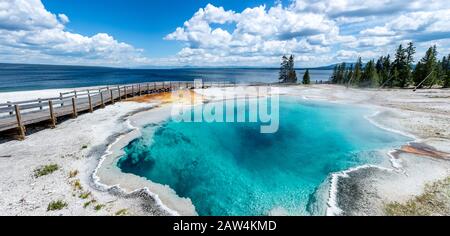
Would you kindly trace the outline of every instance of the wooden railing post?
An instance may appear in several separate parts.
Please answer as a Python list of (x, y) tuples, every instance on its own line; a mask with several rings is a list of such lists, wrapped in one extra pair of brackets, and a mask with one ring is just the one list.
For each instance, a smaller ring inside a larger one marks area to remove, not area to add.
[(76, 98), (74, 97), (72, 97), (72, 102), (73, 114), (73, 118), (77, 118), (78, 114), (77, 111)]
[(104, 93), (100, 90), (101, 105), (102, 108), (106, 107), (105, 106), (103, 94)]
[(120, 102), (122, 98), (121, 99), (121, 94), (120, 87), (118, 84), (117, 88), (118, 92), (118, 98)]
[(146, 91), (146, 94), (149, 94), (150, 92), (150, 85), (148, 82), (146, 86), (147, 86), (146, 89), (147, 87)]
[(142, 94), (141, 88), (141, 84), (138, 84), (139, 96), (143, 95)]
[(125, 101), (127, 98), (127, 87), (125, 84), (124, 89)]
[(110, 89), (110, 91), (109, 89), (110, 93), (111, 103), (114, 104), (114, 101), (113, 90)]
[(56, 126), (56, 118), (54, 113), (53, 104), (51, 100), (49, 100), (48, 103), (50, 114), (51, 128), (55, 128)]
[(38, 101), (40, 110), (42, 110), (43, 109), (42, 102), (41, 98), (38, 98)]
[(25, 139), (25, 127), (23, 126), (22, 119), (20, 112), (20, 110), (19, 105), (15, 105), (15, 110), (17, 122), (19, 135), (19, 139), (21, 140)]
[(64, 105), (63, 100), (63, 95), (61, 92), (60, 95), (61, 107), (65, 106)]
[(132, 88), (131, 93), (131, 97), (134, 97), (134, 85), (131, 85), (131, 90)]
[(74, 90), (74, 97), (77, 98), (77, 92), (78, 91)]
[(92, 99), (90, 94), (88, 91), (88, 98), (89, 108), (89, 112), (92, 113), (93, 111)]
[(9, 114), (12, 116), (13, 115), (12, 104), (10, 101), (7, 101), (8, 105), (8, 108), (10, 108), (10, 110)]

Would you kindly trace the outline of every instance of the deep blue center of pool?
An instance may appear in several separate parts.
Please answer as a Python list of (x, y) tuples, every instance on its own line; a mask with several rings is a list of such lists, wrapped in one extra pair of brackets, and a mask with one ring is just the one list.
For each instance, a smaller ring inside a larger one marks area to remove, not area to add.
[(377, 150), (398, 146), (407, 141), (406, 137), (385, 131), (371, 124), (364, 116), (374, 112), (372, 110), (328, 103), (305, 101), (289, 97), (282, 97), (280, 101), (280, 127), (278, 132), (273, 134), (260, 134), (260, 123), (178, 123), (170, 120), (161, 125), (154, 131), (155, 127), (151, 125), (143, 129), (143, 136), (130, 143), (125, 149), (125, 154), (120, 160), (118, 164), (122, 171), (145, 177), (154, 182), (170, 186), (179, 196), (190, 198), (200, 215), (228, 216), (243, 215), (245, 216), (266, 215), (275, 211), (292, 215), (308, 215), (307, 206), (310, 197), (318, 186), (332, 173), (363, 164), (375, 164), (387, 157), (382, 155), (373, 155)]

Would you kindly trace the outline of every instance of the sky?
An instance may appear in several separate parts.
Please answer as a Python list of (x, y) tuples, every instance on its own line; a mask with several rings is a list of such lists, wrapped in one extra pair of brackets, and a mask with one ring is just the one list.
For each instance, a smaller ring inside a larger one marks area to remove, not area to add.
[(398, 45), (413, 41), (417, 48), (417, 61), (430, 45), (436, 45), (441, 57), (450, 53), (450, 5), (447, 0), (380, 0), (376, 1), (358, 0), (211, 0), (7, 0), (0, 0), (0, 62), (107, 66), (122, 67), (160, 67), (197, 66), (201, 67), (244, 66), (270, 67), (279, 65), (281, 56), (285, 54), (295, 54), (297, 67), (316, 67), (341, 62), (353, 62), (360, 56), (365, 61), (393, 52)]

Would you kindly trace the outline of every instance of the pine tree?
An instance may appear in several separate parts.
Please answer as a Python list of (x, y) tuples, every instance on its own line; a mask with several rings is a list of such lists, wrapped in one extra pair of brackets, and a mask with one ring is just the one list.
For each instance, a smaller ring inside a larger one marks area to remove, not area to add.
[(378, 76), (375, 65), (375, 62), (372, 60), (370, 60), (366, 65), (364, 69), (364, 71), (361, 77), (361, 80), (359, 84), (360, 87), (375, 87), (379, 85), (379, 81)]
[(436, 79), (435, 84), (442, 86), (444, 85), (444, 80), (445, 76), (444, 75), (443, 60), (439, 60), (437, 63), (436, 68)]
[(376, 71), (379, 77), (380, 83), (381, 84), (382, 84), (386, 81), (382, 75), (383, 75), (384, 68), (383, 67), (384, 57), (382, 56), (377, 60), (376, 64), (375, 69), (376, 67)]
[(346, 63), (345, 62), (340, 64), (335, 65), (331, 78), (331, 82), (334, 84), (343, 84), (347, 83), (349, 76), (354, 72), (350, 72), (347, 67)]
[(387, 82), (391, 85), (389, 86), (392, 87), (394, 86), (394, 81), (398, 80), (399, 76), (399, 74), (398, 70), (394, 67), (393, 66), (391, 73), (391, 77), (390, 82)]
[(373, 87), (382, 85), (382, 87), (406, 87), (411, 85), (415, 85), (421, 87), (431, 87), (435, 85), (440, 85), (446, 88), (450, 88), (450, 55), (444, 56), (441, 60), (437, 60), (437, 50), (435, 45), (428, 49), (425, 56), (414, 66), (414, 56), (417, 52), (413, 42), (409, 42), (405, 49), (401, 43), (397, 48), (394, 59), (391, 63), (391, 55), (379, 57), (377, 60), (370, 60), (365, 67), (359, 57), (355, 65), (347, 66), (346, 63), (336, 64), (334, 67), (333, 72), (330, 78), (332, 83), (337, 84), (342, 84), (365, 87)]
[(288, 82), (288, 74), (289, 62), (288, 58), (284, 55), (282, 58), (282, 60), (279, 75), (279, 81), (280, 83), (284, 83)]
[(379, 78), (379, 81), (380, 85), (386, 86), (386, 84), (390, 76), (390, 63), (389, 56), (390, 58), (389, 54), (387, 57), (382, 56), (377, 60), (376, 65), (376, 71)]
[(391, 67), (390, 57), (389, 53), (386, 57), (382, 56), (378, 59), (375, 68), (376, 66), (376, 73), (377, 71), (379, 85), (391, 87), (393, 86), (392, 74), (393, 70)]
[(414, 60), (414, 54), (416, 53), (416, 49), (413, 44), (413, 42), (409, 42), (408, 45), (408, 47), (406, 49), (406, 62), (407, 66), (406, 75), (406, 83), (403, 85), (406, 86), (412, 83), (413, 82), (412, 73), (413, 66)]
[(408, 82), (409, 70), (408, 63), (407, 58), (408, 60), (407, 50), (403, 48), (404, 47), (400, 44), (396, 52), (394, 61), (393, 66), (397, 71), (398, 72), (398, 76), (393, 78), (394, 87), (395, 86), (403, 87), (407, 86)]
[(351, 82), (354, 85), (359, 85), (361, 78), (363, 70), (362, 69), (362, 61), (361, 57), (359, 57), (357, 63), (356, 62), (355, 67), (353, 79)]
[(437, 62), (437, 55), (438, 57), (437, 48), (435, 44), (432, 48), (434, 58), (434, 62), (431, 66), (433, 69), (434, 67), (435, 72), (432, 76), (431, 84), (429, 84), (427, 85), (431, 88), (434, 85), (439, 83), (439, 72), (440, 74), (439, 66), (439, 62)]
[(332, 75), (331, 76), (331, 83), (335, 84), (339, 84), (338, 83), (337, 77), (338, 65), (335, 65), (333, 71)]
[(351, 81), (353, 77), (353, 64), (351, 64), (347, 71), (344, 83), (346, 84), (350, 83), (348, 82)]
[(392, 76), (393, 70), (392, 72), (392, 67), (390, 59), (390, 55), (388, 53), (388, 56), (383, 58), (383, 69), (380, 75), (379, 73), (380, 79), (381, 80), (380, 82), (385, 85), (391, 87), (393, 86), (392, 79), (391, 80)]
[(375, 67), (375, 62), (372, 60), (371, 66), (369, 71), (367, 73), (370, 83), (369, 87), (377, 87), (381, 85), (379, 75)]
[(338, 65), (337, 72), (337, 78), (338, 84), (343, 84), (345, 81), (345, 76), (346, 64), (345, 62)]
[(449, 88), (450, 86), (450, 54), (446, 57), (444, 56), (442, 60), (442, 64), (443, 78), (443, 87), (445, 88)]
[(414, 42), (410, 42), (409, 41), (408, 46), (406, 49), (406, 61), (408, 65), (412, 65), (414, 61), (414, 56), (416, 52), (416, 48), (413, 43)]
[(347, 68), (344, 70), (343, 83), (344, 84), (348, 81), (349, 73), (350, 73), (349, 68)]
[(420, 88), (425, 87), (431, 87), (436, 84), (437, 81), (438, 83), (438, 68), (437, 58), (436, 60), (437, 53), (436, 46), (432, 46), (434, 47), (431, 47), (427, 50), (425, 55), (416, 66), (413, 75), (415, 85)]
[(291, 83), (297, 83), (297, 77), (295, 69), (295, 64), (294, 57), (292, 54), (289, 58), (288, 63), (288, 82)]
[(383, 69), (383, 65), (384, 57), (382, 56), (377, 60), (376, 64), (375, 68), (376, 66), (377, 73), (381, 73)]
[(302, 83), (306, 85), (311, 83), (309, 69), (307, 69), (303, 77)]

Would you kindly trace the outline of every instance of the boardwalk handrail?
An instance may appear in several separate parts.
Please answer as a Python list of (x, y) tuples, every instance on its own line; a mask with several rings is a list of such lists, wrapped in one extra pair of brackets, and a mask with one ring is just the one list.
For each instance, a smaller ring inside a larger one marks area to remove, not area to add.
[[(14, 128), (18, 129), (20, 137), (24, 138), (26, 125), (47, 121), (51, 121), (51, 127), (55, 127), (57, 118), (60, 117), (70, 115), (77, 117), (78, 113), (86, 111), (91, 112), (97, 107), (103, 107), (109, 104), (114, 104), (116, 100), (120, 100), (137, 95), (166, 92), (176, 89), (181, 89), (185, 88), (190, 89), (194, 88), (195, 84), (193, 81), (160, 81), (156, 82), (106, 86), (69, 91), (61, 93), (59, 97), (42, 98), (12, 102), (0, 103), (0, 132)], [(219, 87), (226, 86), (226, 82), (203, 82), (201, 87), (211, 87), (215, 84)]]
[[(76, 90), (65, 92), (61, 92), (59, 97), (40, 98), (36, 99), (28, 100), (16, 101), (12, 102), (0, 103), (0, 107), (10, 107), (12, 111), (14, 105), (22, 105), (26, 107), (30, 103), (40, 103), (47, 102), (51, 100), (57, 102), (58, 104), (58, 100), (69, 101), (73, 98), (71, 97), (80, 98), (97, 95), (101, 92), (112, 90), (113, 91), (117, 91), (120, 86), (122, 91), (125, 87), (128, 89), (133, 87), (135, 90), (140, 85), (142, 86), (143, 90), (147, 87), (142, 85), (152, 84), (159, 85), (172, 88), (178, 84), (184, 85), (180, 87), (186, 87), (186, 84), (193, 84), (193, 81), (158, 81), (160, 82), (140, 83), (136, 84), (114, 85), (110, 86), (98, 87), (89, 88), (81, 90)], [(215, 85), (218, 87), (225, 84), (225, 81), (216, 82), (212, 81), (208, 82), (203, 82), (203, 86), (207, 87), (211, 87)], [(253, 85), (260, 85), (264, 83), (257, 83)], [(153, 86), (150, 86), (150, 90)], [(138, 93), (138, 90), (134, 91)]]
[[(41, 110), (46, 107), (48, 107), (48, 102), (52, 101), (53, 105), (63, 105), (64, 103), (71, 104), (72, 98), (81, 99), (86, 98), (86, 99), (90, 96), (94, 96), (98, 95), (102, 92), (108, 91), (112, 90), (113, 92), (118, 91), (118, 87), (108, 86), (106, 87), (91, 88), (82, 90), (75, 90), (67, 92), (61, 93), (59, 97), (41, 98), (29, 100), (25, 100), (12, 102), (0, 103), (0, 113), (9, 113), (10, 117), (14, 114), (15, 110), (15, 106), (18, 105), (22, 113), (27, 110), (35, 108), (39, 108)], [(135, 85), (124, 85), (127, 86), (137, 86)], [(0, 115), (0, 120), (2, 118)]]
[[(50, 100), (61, 100), (61, 96), (63, 99), (67, 99), (71, 100), (72, 97), (76, 97), (78, 98), (82, 97), (86, 97), (90, 94), (91, 96), (96, 95), (100, 93), (100, 91), (106, 91), (111, 90), (116, 91), (118, 90), (117, 86), (105, 86), (103, 87), (96, 87), (80, 90), (76, 90), (65, 92), (61, 92), (59, 97), (41, 98), (36, 99), (19, 101), (3, 103), (0, 103), (0, 107), (3, 106), (18, 105), (30, 103), (39, 102), (39, 100), (43, 102), (47, 102)], [(139, 85), (137, 84), (125, 84), (127, 85), (118, 85), (122, 87), (124, 86), (128, 86), (126, 87), (135, 86)], [(154, 83), (156, 82), (151, 82)]]

